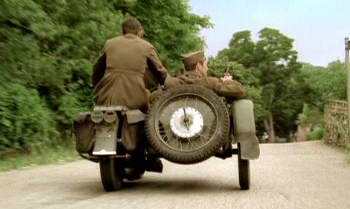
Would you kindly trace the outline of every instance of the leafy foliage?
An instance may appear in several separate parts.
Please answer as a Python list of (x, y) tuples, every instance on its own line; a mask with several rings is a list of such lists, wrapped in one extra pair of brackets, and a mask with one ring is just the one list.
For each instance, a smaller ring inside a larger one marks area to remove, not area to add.
[[(261, 128), (264, 120), (268, 120), (271, 132), (274, 125), (279, 136), (289, 136), (289, 132), (295, 128), (295, 123), (298, 113), (302, 110), (304, 99), (308, 97), (309, 88), (300, 71), (301, 65), (297, 60), (297, 53), (293, 48), (293, 40), (279, 32), (277, 29), (265, 28), (259, 32), (259, 40), (254, 42), (251, 37), (251, 31), (243, 31), (235, 33), (229, 44), (229, 48), (222, 50), (213, 62), (213, 70), (221, 72), (225, 69), (229, 72), (234, 74), (248, 89), (248, 98), (252, 99), (256, 106), (256, 113), (258, 124)], [(224, 66), (214, 66), (217, 62), (222, 62)], [(232, 63), (237, 63), (235, 67)]]
[(178, 57), (181, 53), (202, 47), (204, 43), (198, 35), (200, 28), (211, 26), (207, 17), (200, 17), (189, 12), (188, 2), (183, 0), (176, 0), (168, 2), (157, 0), (113, 0), (109, 1), (47, 0), (2, 0), (0, 4), (0, 65), (1, 76), (0, 81), (1, 85), (0, 92), (0, 154), (10, 149), (24, 149), (29, 150), (34, 146), (59, 142), (58, 138), (64, 138), (69, 134), (71, 119), (76, 113), (88, 109), (91, 104), (91, 78), (92, 65), (99, 55), (106, 40), (120, 34), (120, 25), (124, 18), (131, 15), (137, 17), (143, 24), (146, 34), (146, 38), (155, 45), (164, 61), (174, 68), (180, 65)]
[(58, 134), (54, 127), (56, 122), (52, 119), (52, 113), (44, 103), (42, 103), (37, 91), (31, 89), (27, 89), (23, 86), (19, 84), (9, 84), (6, 86), (0, 86), (0, 152), (8, 150), (21, 149), (28, 150), (39, 147), (45, 144), (53, 143), (57, 138)]
[(313, 107), (307, 104), (304, 104), (302, 113), (298, 115), (298, 123), (303, 124), (310, 124), (321, 125), (323, 122), (323, 113), (319, 110), (316, 108), (311, 108)]
[(346, 85), (346, 71), (344, 63), (336, 61), (331, 63), (326, 67), (320, 67), (314, 66), (310, 64), (305, 63), (302, 68), (302, 73), (306, 80), (310, 85), (310, 87), (313, 93), (312, 104), (317, 107), (321, 110), (323, 109), (326, 102), (333, 99), (344, 100), (346, 99), (347, 86)]
[(320, 67), (305, 63), (302, 68), (302, 72), (303, 76), (309, 85), (312, 93), (310, 94), (309, 103), (304, 105), (303, 112), (299, 114), (299, 123), (304, 124), (311, 124), (311, 132), (308, 136), (309, 139), (322, 139), (325, 133), (323, 113), (324, 107), (330, 100), (345, 100), (346, 98), (347, 87), (346, 84), (346, 71), (344, 63), (336, 61), (331, 63), (326, 67)]
[(310, 131), (307, 135), (307, 139), (310, 140), (317, 140), (322, 139), (325, 134), (324, 121), (323, 112), (322, 112), (316, 107), (308, 104), (304, 104), (303, 111), (298, 115), (298, 119), (297, 123), (301, 125), (306, 124), (310, 127)]

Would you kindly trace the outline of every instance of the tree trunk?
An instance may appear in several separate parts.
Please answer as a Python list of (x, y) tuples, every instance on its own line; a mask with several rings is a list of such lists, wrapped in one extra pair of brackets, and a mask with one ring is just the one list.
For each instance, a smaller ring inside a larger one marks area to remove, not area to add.
[(268, 139), (269, 142), (274, 142), (275, 140), (275, 134), (274, 125), (273, 116), (271, 115), (266, 119), (264, 121), (264, 125), (265, 129), (268, 134), (269, 138)]
[(275, 141), (275, 135), (274, 122), (273, 117), (271, 114), (269, 118), (270, 130), (270, 137), (272, 141)]

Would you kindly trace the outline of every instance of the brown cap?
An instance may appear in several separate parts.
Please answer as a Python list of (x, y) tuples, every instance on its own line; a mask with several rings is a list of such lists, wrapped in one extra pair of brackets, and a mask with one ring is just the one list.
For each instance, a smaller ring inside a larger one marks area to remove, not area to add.
[(201, 61), (204, 61), (205, 59), (204, 51), (197, 51), (195, 52), (194, 52), (182, 55), (182, 60), (185, 66), (186, 70), (189, 70), (190, 67), (196, 64)]

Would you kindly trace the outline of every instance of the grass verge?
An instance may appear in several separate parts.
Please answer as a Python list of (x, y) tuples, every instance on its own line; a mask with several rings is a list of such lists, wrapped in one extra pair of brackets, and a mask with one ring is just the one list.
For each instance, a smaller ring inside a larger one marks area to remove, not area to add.
[(70, 144), (68, 145), (59, 145), (61, 146), (43, 148), (37, 151), (33, 151), (30, 153), (13, 153), (6, 156), (0, 156), (0, 171), (7, 171), (15, 169), (22, 169), (32, 167), (39, 165), (42, 165), (58, 163), (73, 161), (79, 159), (79, 156), (75, 150), (74, 145)]

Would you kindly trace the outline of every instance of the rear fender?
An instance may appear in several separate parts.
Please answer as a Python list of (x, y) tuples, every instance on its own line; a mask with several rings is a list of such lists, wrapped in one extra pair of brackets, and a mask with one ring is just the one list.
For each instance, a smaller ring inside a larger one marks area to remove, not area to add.
[(117, 155), (117, 143), (121, 140), (117, 137), (121, 135), (118, 131), (122, 122), (126, 108), (122, 106), (96, 106), (91, 114), (91, 118), (95, 125), (95, 136), (94, 140), (95, 142), (93, 150), (92, 155), (101, 156), (113, 155)]

